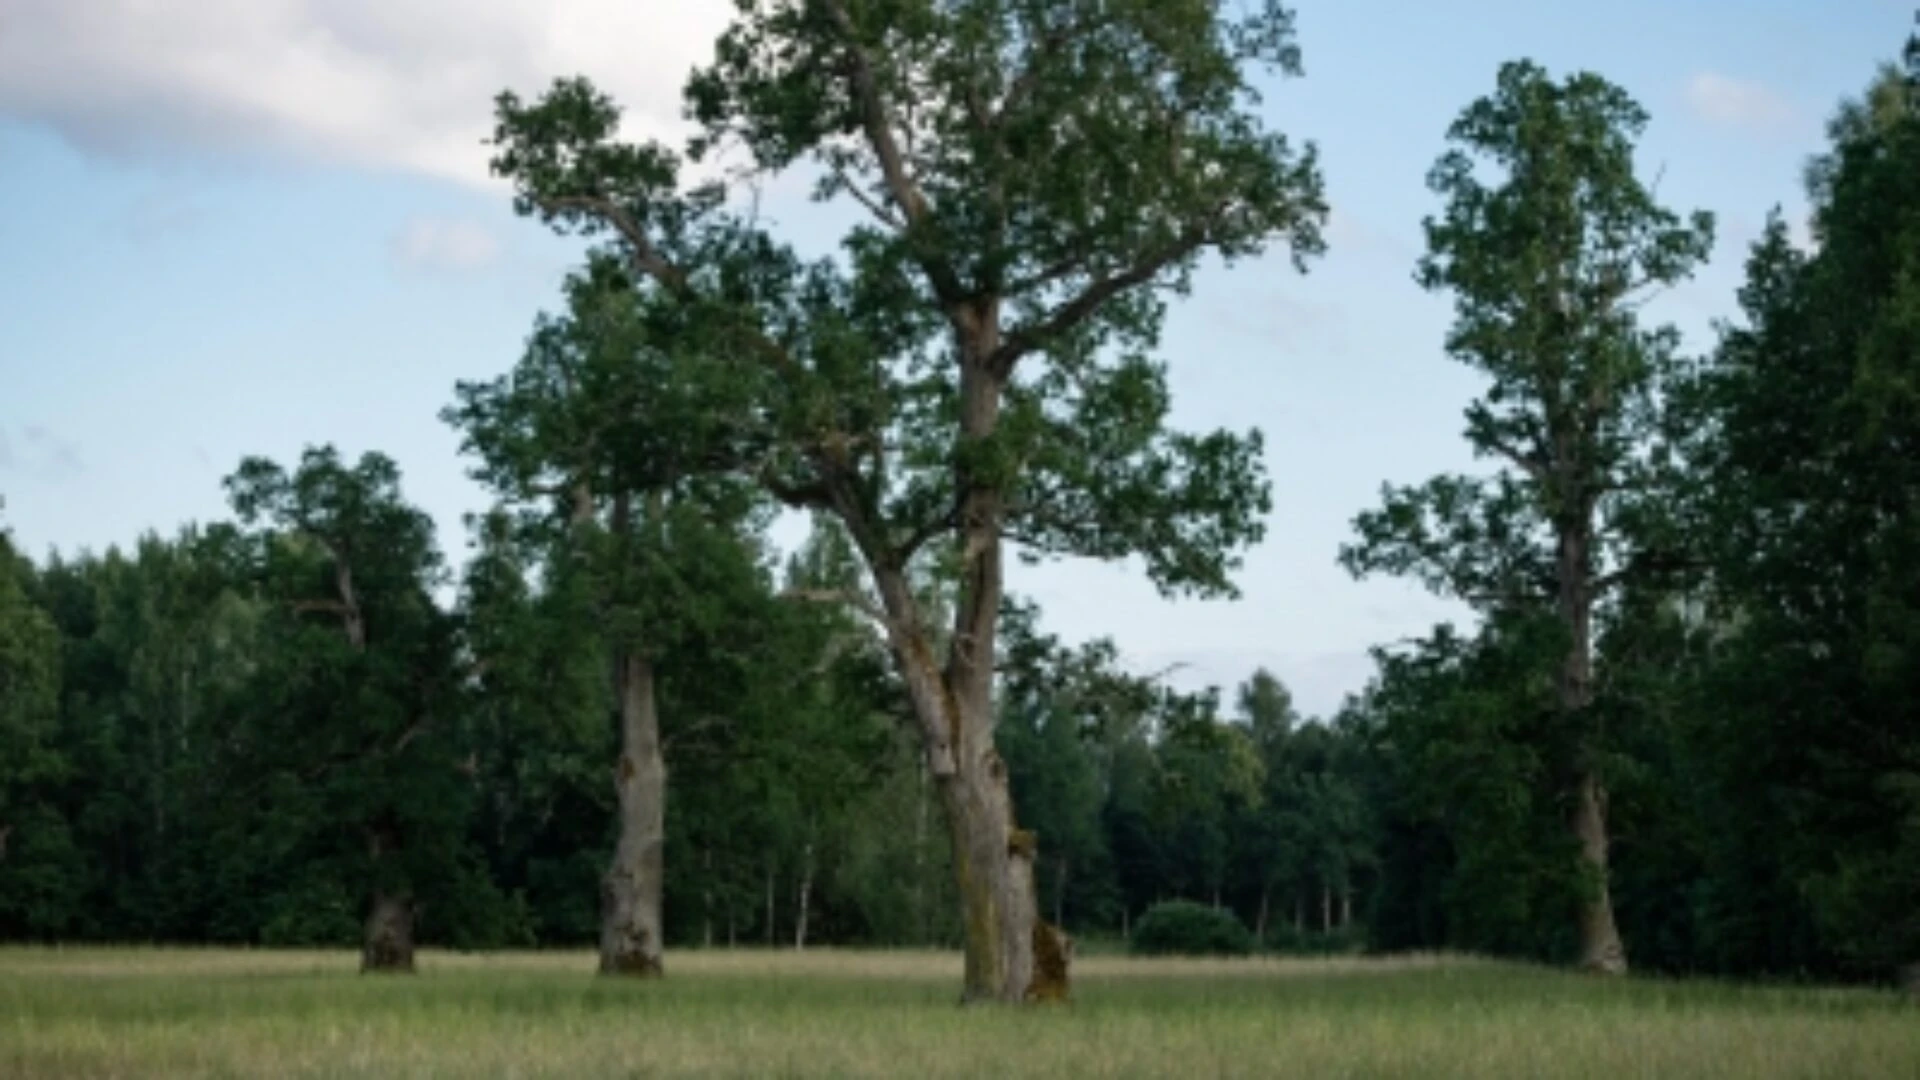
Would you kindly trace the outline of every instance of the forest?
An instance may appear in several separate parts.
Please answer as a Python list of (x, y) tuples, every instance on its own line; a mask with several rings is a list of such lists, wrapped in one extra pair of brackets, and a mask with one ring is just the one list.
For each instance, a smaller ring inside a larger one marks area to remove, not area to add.
[[(468, 519), (471, 557), (452, 559), (392, 458), (313, 446), (296, 460), (232, 463), (225, 519), (152, 532), (131, 547), (26, 557), (0, 531), (0, 941), (352, 946), (366, 970), (412, 970), (416, 945), (468, 950), (594, 946), (602, 974), (671, 975), (676, 949), (906, 945), (962, 950), (969, 999), (1064, 997), (1070, 956), (1132, 939), (1143, 918), (1179, 900), (1233, 916), (1253, 950), (1281, 953), (1471, 952), (1584, 969), (1920, 985), (1920, 35), (1836, 108), (1806, 167), (1807, 235), (1778, 213), (1748, 255), (1737, 317), (1697, 356), (1643, 308), (1707, 259), (1714, 216), (1666, 203), (1635, 145), (1649, 114), (1603, 75), (1507, 63), (1445, 133), (1415, 278), (1452, 304), (1453, 325), (1432, 356), (1482, 377), (1461, 429), (1483, 470), (1388, 480), (1334, 559), (1357, 577), (1404, 577), (1472, 609), (1473, 619), (1375, 649), (1376, 674), (1332, 716), (1305, 716), (1273, 673), (1199, 693), (1133, 666), (1112, 640), (1063, 641), (1018, 586), (1020, 565), (1068, 557), (1126, 561), (1168, 596), (1231, 600), (1239, 559), (1271, 529), (1269, 486), (1297, 464), (1266, 459), (1259, 431), (1175, 429), (1159, 330), (1202, 264), (1280, 253), (1306, 273), (1327, 243), (1328, 196), (1313, 147), (1268, 129), (1254, 108), (1255, 72), (1299, 73), (1292, 14), (1281, 6), (1156, 0), (743, 3), (685, 97), (700, 134), (686, 147), (623, 141), (619, 104), (579, 77), (493, 102), (492, 162), (527, 226), (580, 238), (579, 265), (528, 333), (518, 365), (449, 387), (443, 413), (491, 505)], [(861, 216), (832, 257), (807, 258), (755, 213), (736, 173), (799, 177)], [(779, 521), (805, 523), (804, 544), (775, 543)]]

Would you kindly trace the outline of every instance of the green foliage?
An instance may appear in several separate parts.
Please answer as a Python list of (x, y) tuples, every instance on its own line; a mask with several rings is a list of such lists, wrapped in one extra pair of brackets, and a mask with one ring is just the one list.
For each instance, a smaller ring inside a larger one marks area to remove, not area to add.
[(1751, 889), (1782, 914), (1749, 921), (1743, 939), (1786, 921), (1809, 923), (1822, 947), (1807, 951), (1854, 972), (1885, 977), (1920, 958), (1920, 926), (1907, 899), (1920, 887), (1920, 757), (1919, 606), (1920, 474), (1908, 449), (1920, 431), (1920, 81), (1920, 48), (1909, 46), (1906, 69), (1883, 69), (1861, 101), (1844, 106), (1830, 126), (1831, 147), (1810, 170), (1817, 251), (1796, 250), (1777, 216), (1749, 257), (1743, 324), (1731, 327), (1689, 391), (1703, 422), (1693, 450), (1701, 477), (1698, 499), (1712, 570), (1705, 608), (1713, 648), (1699, 703), (1715, 788), (1748, 808), (1738, 835), (1744, 843), (1714, 865), (1723, 890)]
[[(1556, 84), (1530, 63), (1503, 66), (1496, 94), (1472, 104), (1449, 130), (1450, 149), (1433, 168), (1428, 185), (1447, 199), (1444, 212), (1426, 221), (1428, 248), (1417, 275), (1424, 286), (1453, 292), (1457, 319), (1446, 341), (1450, 355), (1488, 375), (1491, 385), (1466, 411), (1466, 437), (1478, 455), (1495, 457), (1501, 467), (1491, 477), (1441, 476), (1419, 487), (1385, 489), (1385, 506), (1356, 519), (1359, 541), (1342, 549), (1341, 560), (1353, 573), (1402, 573), (1487, 611), (1556, 599), (1571, 572), (1595, 592), (1609, 563), (1652, 566), (1645, 502), (1663, 490), (1665, 454), (1653, 441), (1666, 431), (1659, 396), (1673, 370), (1677, 337), (1670, 328), (1641, 329), (1634, 312), (1641, 296), (1684, 278), (1706, 255), (1712, 238), (1711, 216), (1697, 212), (1684, 224), (1634, 175), (1632, 149), (1647, 116), (1622, 91), (1594, 75), (1580, 74)], [(1568, 536), (1593, 528), (1599, 518), (1596, 543), (1570, 571), (1556, 560)]]
[(1254, 944), (1252, 936), (1244, 925), (1229, 911), (1187, 901), (1170, 901), (1150, 907), (1142, 916), (1133, 931), (1130, 948), (1135, 955), (1212, 955), (1237, 956), (1250, 954)]
[(79, 867), (65, 820), (46, 803), (53, 784), (62, 778), (67, 766), (59, 752), (57, 729), (60, 679), (60, 639), (53, 621), (26, 593), (32, 569), (16, 556), (6, 533), (0, 529), (0, 934), (51, 934), (65, 927), (75, 898)]
[[(1450, 932), (1489, 948), (1556, 954), (1534, 921), (1579, 864), (1567, 917), (1587, 929), (1579, 954), (1586, 963), (1623, 964), (1608, 892), (1607, 786), (1619, 770), (1615, 743), (1636, 716), (1596, 707), (1593, 635), (1624, 587), (1670, 577), (1686, 545), (1670, 504), (1679, 485), (1665, 401), (1676, 370), (1677, 331), (1640, 326), (1637, 310), (1647, 295), (1685, 278), (1711, 249), (1712, 216), (1698, 211), (1682, 223), (1634, 173), (1633, 146), (1648, 117), (1623, 91), (1595, 75), (1577, 74), (1557, 83), (1530, 61), (1503, 65), (1495, 93), (1470, 105), (1448, 130), (1449, 146), (1427, 178), (1445, 206), (1425, 223), (1427, 249), (1416, 274), (1423, 287), (1453, 293), (1456, 319), (1445, 341), (1449, 355), (1486, 375), (1491, 385), (1466, 409), (1466, 437), (1476, 454), (1499, 462), (1492, 476), (1442, 475), (1415, 487), (1385, 487), (1382, 508), (1356, 518), (1357, 541), (1342, 548), (1339, 559), (1356, 576), (1382, 572), (1413, 576), (1434, 591), (1466, 601), (1488, 618), (1492, 649), (1537, 667), (1509, 669), (1498, 684), (1470, 683), (1429, 715), (1425, 700), (1410, 713), (1442, 728), (1418, 740), (1432, 760), (1409, 762), (1413, 776), (1471, 777), (1450, 803), (1472, 823), (1441, 823), (1454, 839)], [(1558, 813), (1587, 833), (1580, 845), (1542, 833), (1536, 824)], [(1554, 694), (1541, 710), (1522, 704), (1539, 678), (1551, 676)], [(1528, 624), (1548, 616), (1558, 623), (1558, 641), (1541, 648)], [(1441, 639), (1423, 667), (1457, 663), (1452, 643)], [(1498, 641), (1517, 625), (1526, 645)]]
[[(495, 170), (515, 183), (517, 206), (561, 228), (615, 235), (637, 274), (678, 314), (678, 341), (706, 345), (731, 384), (762, 389), (745, 442), (765, 442), (756, 477), (784, 501), (842, 514), (867, 560), (904, 565), (927, 541), (958, 526), (953, 510), (970, 489), (1000, 492), (1006, 531), (1038, 554), (1140, 555), (1163, 587), (1224, 592), (1236, 550), (1258, 537), (1267, 503), (1256, 436), (1167, 434), (1164, 372), (1145, 357), (1157, 337), (1165, 291), (1182, 292), (1203, 252), (1238, 258), (1282, 240), (1301, 258), (1317, 252), (1324, 209), (1314, 160), (1253, 119), (1250, 67), (1298, 68), (1289, 12), (1272, 2), (1237, 20), (1210, 2), (1163, 7), (981, 1), (962, 4), (743, 6), (710, 67), (694, 74), (687, 100), (704, 133), (689, 148), (696, 156), (721, 143), (743, 143), (762, 172), (818, 168), (821, 198), (845, 196), (872, 210), (873, 220), (847, 236), (844, 261), (804, 264), (710, 189), (678, 191), (670, 151), (615, 143), (617, 108), (583, 80), (562, 81), (531, 105), (509, 92), (498, 99)], [(962, 433), (958, 408), (964, 367), (991, 381), (997, 417)], [(979, 356), (944, 356), (955, 326), (979, 344)], [(908, 150), (897, 141), (909, 108), (915, 140)], [(1026, 355), (1045, 366), (1015, 374)]]
[[(1384, 812), (1393, 831), (1411, 842), (1429, 832), (1445, 839), (1441, 851), (1413, 863), (1387, 856), (1382, 893), (1389, 898), (1404, 889), (1426, 892), (1448, 944), (1473, 950), (1560, 960), (1571, 953), (1570, 930), (1579, 890), (1572, 839), (1566, 830), (1563, 794), (1574, 753), (1556, 713), (1550, 662), (1563, 646), (1556, 626), (1548, 619), (1493, 623), (1474, 639), (1464, 639), (1446, 626), (1405, 654), (1381, 654), (1381, 675), (1354, 709), (1354, 718), (1386, 779)], [(1430, 931), (1381, 927), (1392, 944), (1437, 944)]]

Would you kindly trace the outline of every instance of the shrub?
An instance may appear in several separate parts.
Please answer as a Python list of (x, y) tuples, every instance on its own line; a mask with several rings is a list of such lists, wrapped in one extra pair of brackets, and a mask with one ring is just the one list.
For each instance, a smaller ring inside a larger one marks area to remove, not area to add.
[(1155, 905), (1144, 914), (1135, 927), (1131, 943), (1132, 952), (1141, 955), (1247, 955), (1253, 950), (1252, 936), (1245, 926), (1229, 911), (1187, 901), (1172, 901)]

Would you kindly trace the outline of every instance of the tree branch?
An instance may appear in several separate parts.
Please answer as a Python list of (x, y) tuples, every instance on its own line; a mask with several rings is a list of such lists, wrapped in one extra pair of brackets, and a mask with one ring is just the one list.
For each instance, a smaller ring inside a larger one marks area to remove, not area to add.
[(917, 223), (926, 216), (928, 207), (924, 197), (907, 171), (903, 155), (893, 131), (892, 119), (886, 109), (870, 59), (859, 43), (856, 29), (843, 3), (838, 0), (819, 0), (844, 39), (847, 52), (849, 72), (861, 110), (865, 132), (879, 163), (886, 183), (894, 200), (909, 224)]
[(1103, 304), (1125, 290), (1148, 282), (1171, 264), (1191, 254), (1206, 240), (1207, 229), (1191, 225), (1171, 242), (1143, 257), (1126, 270), (1097, 278), (1076, 296), (1039, 321), (1025, 325), (1010, 334), (989, 359), (990, 370), (999, 378), (1006, 379), (1020, 358), (1044, 344), (1047, 340), (1073, 328), (1090, 316)]
[(846, 171), (842, 166), (835, 164), (833, 169), (843, 188), (857, 200), (876, 220), (897, 231), (903, 231), (906, 227), (905, 223), (881, 204), (873, 200)]
[[(859, 43), (857, 31), (841, 0), (819, 0), (841, 34), (847, 51), (848, 71), (859, 106), (866, 138), (879, 164), (886, 187), (909, 228), (920, 226), (929, 218), (931, 210), (925, 196), (910, 173), (869, 56)], [(916, 259), (942, 303), (950, 311), (965, 299), (957, 273), (948, 265), (923, 248), (915, 251)]]
[(1537, 482), (1545, 483), (1549, 477), (1546, 463), (1537, 455), (1526, 453), (1507, 440), (1490, 432), (1481, 432), (1480, 437), (1491, 447), (1524, 471)]
[(630, 259), (638, 270), (676, 294), (686, 296), (692, 294), (692, 288), (685, 272), (665, 257), (647, 236), (640, 223), (614, 200), (594, 195), (535, 197), (536, 204), (550, 214), (570, 210), (591, 214), (599, 218), (619, 233), (629, 246)]
[(893, 554), (897, 565), (904, 566), (929, 542), (942, 533), (957, 527), (960, 503), (957, 498), (945, 512), (925, 520), (911, 532), (905, 541), (893, 548)]

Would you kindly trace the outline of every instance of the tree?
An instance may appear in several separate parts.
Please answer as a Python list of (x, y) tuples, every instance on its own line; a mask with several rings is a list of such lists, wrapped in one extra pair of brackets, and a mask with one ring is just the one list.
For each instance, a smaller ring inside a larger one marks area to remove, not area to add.
[(1576, 934), (1582, 891), (1575, 837), (1565, 828), (1566, 778), (1554, 763), (1568, 759), (1570, 734), (1558, 714), (1556, 671), (1565, 643), (1551, 612), (1493, 613), (1471, 638), (1445, 625), (1404, 651), (1376, 653), (1381, 671), (1351, 711), (1349, 722), (1367, 746), (1376, 771), (1386, 779), (1375, 806), (1385, 820), (1379, 905), (1383, 910), (1375, 947), (1450, 947), (1546, 959), (1564, 957)]
[(0, 931), (45, 933), (59, 928), (72, 906), (71, 842), (65, 820), (48, 805), (46, 786), (66, 770), (55, 743), (61, 675), (59, 634), (51, 618), (31, 599), (23, 585), (29, 568), (14, 552), (8, 532), (0, 528)]
[(1745, 321), (1729, 328), (1696, 384), (1704, 548), (1710, 552), (1709, 611), (1720, 624), (1706, 702), (1729, 793), (1752, 793), (1745, 816), (1766, 859), (1730, 859), (1754, 928), (1770, 928), (1796, 913), (1768, 900), (1783, 896), (1804, 904), (1827, 954), (1849, 973), (1920, 983), (1920, 930), (1911, 901), (1920, 885), (1920, 608), (1920, 367), (1920, 35), (1909, 40), (1903, 69), (1883, 69), (1861, 101), (1844, 105), (1830, 126), (1831, 147), (1808, 170), (1817, 250), (1797, 251), (1777, 215), (1753, 250), (1741, 298)]
[(474, 474), (507, 501), (549, 524), (557, 580), (568, 583), (597, 632), (576, 637), (584, 645), (597, 636), (607, 645), (620, 742), (614, 773), (618, 804), (618, 840), (602, 885), (601, 973), (659, 976), (665, 936), (662, 914), (667, 776), (658, 703), (658, 664), (678, 639), (713, 631), (714, 625), (764, 593), (754, 545), (755, 505), (741, 486), (706, 476), (727, 466), (735, 445), (724, 438), (741, 403), (715, 366), (696, 364), (662, 326), (677, 317), (635, 290), (627, 272), (609, 258), (596, 258), (567, 281), (568, 314), (540, 320), (521, 363), (507, 377), (458, 387), (459, 403), (444, 414), (481, 458)]
[(1564, 638), (1557, 681), (1558, 716), (1568, 732), (1570, 814), (1587, 880), (1579, 915), (1581, 966), (1621, 974), (1628, 964), (1609, 897), (1606, 758), (1609, 737), (1595, 703), (1593, 640), (1596, 614), (1626, 577), (1673, 569), (1674, 551), (1658, 508), (1665, 480), (1663, 387), (1670, 381), (1678, 335), (1670, 328), (1644, 329), (1636, 312), (1649, 294), (1685, 277), (1709, 252), (1712, 218), (1698, 211), (1683, 223), (1634, 173), (1633, 143), (1648, 117), (1622, 90), (1589, 73), (1557, 83), (1530, 62), (1503, 65), (1495, 94), (1469, 106), (1448, 131), (1452, 145), (1429, 174), (1429, 186), (1447, 200), (1443, 214), (1426, 222), (1428, 250), (1417, 275), (1424, 287), (1453, 291), (1457, 317), (1446, 350), (1491, 378), (1489, 390), (1466, 409), (1466, 437), (1477, 452), (1500, 462), (1492, 477), (1440, 476), (1417, 488), (1386, 488), (1383, 508), (1356, 519), (1359, 540), (1341, 552), (1352, 573), (1408, 573), (1483, 610), (1538, 606), (1553, 610)]
[[(834, 515), (853, 538), (879, 601), (872, 607), (909, 694), (951, 833), (966, 933), (965, 999), (1023, 1000), (1030, 984), (1036, 932), (1031, 835), (1018, 828), (993, 738), (993, 673), (1007, 539), (1038, 555), (1139, 556), (1163, 590), (1224, 594), (1238, 551), (1260, 535), (1267, 502), (1256, 435), (1168, 433), (1164, 370), (1150, 359), (1167, 295), (1185, 290), (1202, 256), (1250, 257), (1278, 239), (1299, 260), (1318, 251), (1324, 210), (1315, 163), (1253, 117), (1250, 66), (1298, 71), (1290, 12), (1271, 0), (1235, 19), (1216, 1), (914, 0), (904, 3), (748, 0), (686, 95), (702, 131), (690, 152), (741, 145), (761, 175), (811, 169), (821, 197), (852, 199), (870, 218), (847, 235), (841, 260), (803, 263), (712, 183), (683, 191), (671, 150), (616, 142), (617, 108), (583, 80), (562, 81), (531, 105), (509, 92), (498, 99), (495, 170), (515, 184), (517, 208), (560, 229), (611, 236), (638, 276), (682, 316), (679, 343), (700, 347), (761, 395), (750, 415), (761, 452), (751, 475), (783, 503)], [(944, 642), (910, 587), (912, 566), (933, 548), (943, 548), (961, 585)]]
[(453, 621), (436, 607), (431, 592), (441, 572), (431, 519), (402, 498), (396, 465), (375, 452), (348, 466), (331, 447), (308, 449), (292, 474), (267, 459), (248, 458), (225, 483), (240, 520), (268, 526), (260, 539), (262, 590), (280, 606), (279, 628), (257, 687), (265, 719), (254, 732), (253, 763), (268, 779), (263, 789), (317, 800), (312, 818), (320, 829), (310, 851), (366, 890), (362, 971), (412, 971), (420, 891), (434, 887), (456, 895), (472, 882), (458, 856), (466, 811), (456, 753), (449, 741), (459, 709)]

